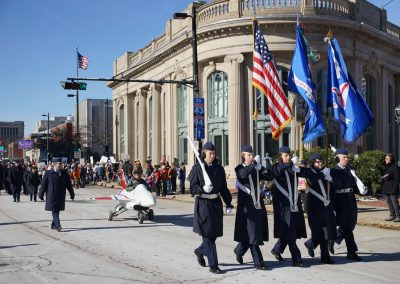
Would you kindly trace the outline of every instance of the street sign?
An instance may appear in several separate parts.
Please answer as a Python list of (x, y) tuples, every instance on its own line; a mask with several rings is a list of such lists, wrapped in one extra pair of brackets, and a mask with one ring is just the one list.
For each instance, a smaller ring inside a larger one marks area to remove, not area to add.
[(193, 115), (194, 121), (194, 138), (195, 140), (204, 139), (205, 137), (205, 133), (204, 126), (205, 128), (204, 113), (205, 115), (204, 106), (204, 98), (194, 98), (193, 101), (193, 111), (194, 117)]
[(74, 159), (81, 159), (81, 151), (74, 151)]

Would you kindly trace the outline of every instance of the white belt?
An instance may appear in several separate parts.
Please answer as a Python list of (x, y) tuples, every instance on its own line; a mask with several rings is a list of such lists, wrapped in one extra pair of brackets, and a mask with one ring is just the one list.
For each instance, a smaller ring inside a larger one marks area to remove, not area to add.
[(342, 194), (343, 193), (348, 193), (353, 192), (353, 188), (346, 188), (344, 189), (336, 190), (336, 193)]
[(197, 197), (204, 199), (215, 199), (219, 197), (219, 194), (199, 194)]
[(288, 192), (278, 183), (276, 179), (275, 178), (275, 183), (277, 187), (278, 190), (289, 200), (290, 208), (291, 212), (298, 212), (298, 208), (297, 203), (298, 198), (297, 181), (297, 177), (295, 172), (295, 174), (294, 187), (295, 185), (294, 201), (292, 198), (293, 194), (289, 176), (287, 172), (285, 171), (288, 187)]
[[(307, 187), (307, 192), (309, 192), (315, 196), (323, 202), (325, 207), (329, 205), (330, 201), (328, 198), (330, 197), (328, 196), (327, 196), (323, 182), (322, 183), (321, 179), (318, 179), (318, 183), (320, 187), (322, 195), (317, 192), (313, 189), (309, 187), (308, 189)], [(315, 173), (317, 172), (313, 169), (311, 170)], [(329, 182), (328, 184), (328, 191), (329, 189)]]

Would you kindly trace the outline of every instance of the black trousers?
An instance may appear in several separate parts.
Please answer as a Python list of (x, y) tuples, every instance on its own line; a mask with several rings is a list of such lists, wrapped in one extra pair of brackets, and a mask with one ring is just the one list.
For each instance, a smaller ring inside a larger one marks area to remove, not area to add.
[(216, 243), (215, 245), (216, 238), (210, 238), (202, 237), (203, 241), (201, 245), (196, 249), (198, 253), (199, 253), (206, 256), (208, 260), (208, 264), (210, 267), (218, 265), (218, 260), (216, 248)]
[(180, 179), (180, 193), (183, 194), (185, 193), (185, 180), (184, 179)]
[(21, 187), (17, 187), (13, 186), (13, 197), (14, 201), (20, 201), (20, 199)]
[(346, 245), (348, 254), (349, 253), (356, 253), (358, 250), (358, 248), (355, 242), (353, 231), (348, 229), (344, 229), (340, 227), (339, 226), (336, 242), (338, 244), (340, 244), (343, 240), (344, 238)]
[(386, 200), (389, 208), (390, 214), (391, 217), (396, 218), (400, 218), (400, 209), (398, 200), (396, 194), (385, 194)]
[(301, 260), (301, 253), (296, 243), (296, 240), (290, 240), (279, 238), (273, 249), (274, 252), (281, 254), (283, 253), (287, 245), (289, 248), (291, 255), (293, 263), (295, 263), (300, 260)]
[(51, 228), (56, 228), (61, 227), (59, 216), (59, 211), (52, 210), (52, 215), (53, 219), (51, 224)]
[[(328, 241), (324, 238), (315, 238), (311, 237), (313, 238), (307, 240), (305, 243), (307, 247), (311, 247), (315, 250), (318, 246), (319, 244), (321, 253), (321, 258), (322, 260), (329, 259), (330, 257), (328, 249)], [(322, 227), (321, 230), (321, 231), (323, 231)]]
[(35, 202), (37, 199), (37, 195), (38, 189), (36, 188), (35, 187), (34, 191), (30, 191), (30, 200), (31, 202), (33, 198)]
[(259, 265), (263, 265), (264, 263), (263, 257), (260, 249), (258, 245), (252, 245), (248, 243), (244, 242), (239, 242), (235, 249), (234, 250), (235, 254), (239, 256), (242, 256), (248, 251), (249, 247), (253, 258), (254, 265), (258, 266)]

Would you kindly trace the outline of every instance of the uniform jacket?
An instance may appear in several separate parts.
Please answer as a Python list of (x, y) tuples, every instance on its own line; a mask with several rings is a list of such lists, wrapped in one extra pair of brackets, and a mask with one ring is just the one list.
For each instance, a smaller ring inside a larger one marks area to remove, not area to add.
[(27, 177), (26, 183), (27, 185), (28, 190), (30, 193), (34, 193), (38, 188), (41, 182), (38, 173), (28, 172)]
[[(223, 235), (223, 207), (221, 198), (219, 197), (215, 199), (208, 199), (196, 197), (194, 210), (193, 231), (204, 237), (211, 238), (216, 238)], [(213, 187), (212, 191), (207, 194), (220, 194), (227, 207), (232, 207), (231, 205), (232, 197), (227, 187), (225, 171), (223, 167), (214, 160), (214, 163), (210, 166), (205, 165), (206, 171), (212, 183)], [(190, 182), (190, 188), (192, 195), (206, 194), (203, 189), (205, 183), (202, 170), (200, 164), (195, 164), (192, 168), (188, 178)]]
[[(240, 164), (235, 169), (237, 179), (242, 185), (251, 190), (250, 179), (251, 178), (254, 186), (255, 196), (260, 196), (260, 202), (261, 208), (257, 209), (255, 206), (251, 195), (238, 188), (238, 199), (234, 233), (234, 240), (238, 242), (244, 242), (253, 245), (263, 245), (263, 241), (268, 241), (268, 223), (267, 214), (263, 199), (263, 193), (259, 191), (257, 193), (257, 171), (255, 168), (256, 164), (251, 164), (247, 166), (244, 164)], [(259, 172), (259, 180), (273, 180), (272, 172), (268, 172), (264, 167)]]
[[(344, 229), (353, 230), (357, 222), (357, 206), (355, 197), (354, 192), (359, 192), (358, 189), (355, 178), (352, 175), (348, 166), (343, 168), (338, 165), (336, 165), (330, 172), (332, 179), (332, 188), (335, 192), (334, 203), (334, 208), (336, 212), (336, 224)], [(343, 193), (336, 193), (337, 190), (345, 189), (348, 188), (352, 188), (353, 192)]]
[(17, 190), (21, 190), (21, 188), (23, 181), (24, 170), (22, 166), (16, 166), (18, 167), (14, 167), (10, 168), (9, 173), (9, 177), (12, 188), (13, 191)]
[(71, 180), (66, 171), (62, 170), (61, 169), (58, 173), (52, 169), (45, 172), (41, 185), (39, 196), (40, 199), (43, 199), (45, 193), (46, 195), (46, 203), (45, 210), (50, 211), (61, 211), (65, 210), (65, 201), (66, 191), (67, 189), (72, 199), (74, 199), (75, 194), (71, 184)]
[(383, 186), (382, 193), (387, 194), (397, 194), (399, 190), (399, 184), (400, 180), (399, 167), (395, 164), (392, 163), (385, 166), (384, 176), (385, 175), (387, 174), (383, 181)]

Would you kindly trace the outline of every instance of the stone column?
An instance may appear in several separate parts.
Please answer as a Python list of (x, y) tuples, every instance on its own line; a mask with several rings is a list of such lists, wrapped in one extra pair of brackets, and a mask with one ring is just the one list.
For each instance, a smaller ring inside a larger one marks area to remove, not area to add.
[(236, 165), (240, 163), (240, 149), (244, 140), (243, 139), (242, 126), (243, 122), (248, 120), (242, 115), (241, 106), (242, 105), (241, 98), (241, 64), (244, 60), (244, 56), (241, 54), (235, 54), (231, 55), (227, 55), (224, 59), (224, 62), (230, 64), (230, 68), (231, 70), (230, 75), (228, 78), (228, 86), (229, 84), (228, 93), (228, 116), (229, 140), (229, 168), (233, 169)]
[(144, 164), (147, 157), (147, 115), (146, 117), (147, 112), (147, 108), (146, 101), (147, 93), (145, 90), (141, 89), (138, 93), (139, 106), (138, 113), (139, 120), (138, 127), (138, 133), (139, 137), (138, 146), (138, 152), (136, 157), (132, 157), (132, 159), (138, 159)]
[(377, 125), (377, 148), (387, 152), (389, 151), (388, 130), (388, 111), (389, 113), (388, 104), (389, 100), (388, 93), (388, 69), (381, 65), (381, 79), (380, 92), (378, 90), (377, 95), (378, 98), (379, 92), (382, 98), (376, 100), (377, 106), (377, 113), (375, 117)]
[(118, 128), (119, 130), (119, 126), (118, 109), (119, 111), (118, 99), (113, 99), (113, 112), (112, 116), (113, 126), (113, 152), (115, 155), (115, 159), (118, 160), (119, 160), (120, 156), (119, 151), (119, 133)]
[(131, 160), (134, 159), (135, 147), (135, 133), (134, 129), (135, 115), (134, 109), (135, 95), (134, 93), (131, 93), (126, 96), (125, 103), (125, 107), (124, 111), (125, 115), (125, 153), (128, 154)]
[(152, 145), (150, 145), (152, 148), (152, 157), (153, 164), (157, 164), (161, 156), (161, 112), (161, 97), (160, 99), (161, 93), (160, 85), (152, 84), (151, 89), (153, 105), (153, 112), (154, 113), (148, 114), (152, 116)]

